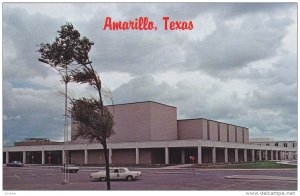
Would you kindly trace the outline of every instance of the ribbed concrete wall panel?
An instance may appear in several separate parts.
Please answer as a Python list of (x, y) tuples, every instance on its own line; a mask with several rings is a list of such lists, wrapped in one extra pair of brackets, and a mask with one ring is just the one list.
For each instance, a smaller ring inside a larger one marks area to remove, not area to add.
[[(228, 125), (224, 123), (206, 119), (177, 120), (177, 109), (174, 107), (154, 102), (139, 102), (141, 103), (121, 104), (113, 106), (109, 106), (110, 111), (114, 111), (114, 115), (115, 125), (114, 129), (116, 134), (110, 137), (108, 141), (109, 143), (130, 142), (155, 141), (168, 140), (168, 141), (180, 139), (180, 140), (189, 139), (198, 139), (219, 141), (225, 141), (243, 143), (249, 143), (249, 132), (248, 128), (239, 127), (232, 125)], [(87, 139), (77, 139), (76, 141), (72, 140), (72, 143), (82, 144), (89, 143)], [(72, 123), (72, 134), (73, 136), (76, 129), (76, 124)]]
[[(114, 129), (116, 134), (110, 137), (109, 140), (110, 143), (125, 142), (133, 142), (163, 140), (174, 140), (178, 139), (177, 132), (177, 111), (176, 107), (169, 106), (153, 102), (140, 102), (142, 103), (123, 104), (112, 106), (108, 106), (109, 110), (114, 114), (114, 118), (115, 124)], [(88, 143), (88, 140), (82, 139), (77, 139), (76, 141), (72, 141), (72, 143)], [(72, 134), (73, 136), (77, 128), (73, 122), (72, 127)]]
[(151, 124), (150, 129), (151, 127), (151, 136), (150, 140), (174, 140), (178, 139), (177, 132), (177, 109), (174, 107), (164, 105), (155, 103), (150, 103), (151, 107)]
[(219, 123), (220, 131), (220, 141), (225, 141), (226, 143), (227, 139), (227, 124), (221, 123)]
[(218, 122), (214, 121), (208, 121), (209, 123), (209, 130), (210, 140), (218, 141)]
[(228, 125), (229, 131), (229, 142), (236, 142), (235, 135), (235, 126), (232, 125)]
[(202, 125), (202, 130), (201, 128), (202, 132), (201, 130), (202, 134), (202, 139), (207, 140), (208, 138), (208, 128), (207, 130), (208, 126), (207, 128), (208, 121), (205, 119), (201, 119)]
[(243, 128), (244, 130), (244, 143), (249, 143), (249, 129), (247, 128)]
[(237, 133), (237, 142), (239, 143), (243, 143), (243, 128), (241, 127), (236, 127)]
[(178, 129), (178, 138), (179, 140), (188, 139), (202, 139), (202, 129), (201, 131), (202, 125), (202, 119), (195, 119), (191, 120), (181, 120), (177, 121)]
[[(151, 105), (150, 101), (145, 103), (127, 104), (114, 106), (114, 117), (115, 123), (114, 129), (116, 134), (112, 136), (108, 141), (112, 143), (116, 142), (131, 141), (150, 141), (151, 133)], [(109, 109), (112, 110), (112, 105)]]

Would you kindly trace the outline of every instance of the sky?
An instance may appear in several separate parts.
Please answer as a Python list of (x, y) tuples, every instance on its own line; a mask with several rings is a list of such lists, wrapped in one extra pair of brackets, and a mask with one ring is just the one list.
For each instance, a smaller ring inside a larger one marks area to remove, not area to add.
[[(29, 137), (43, 137), (55, 141), (63, 141), (64, 115), (64, 98), (57, 93), (63, 86), (57, 73), (54, 69), (38, 61), (39, 55), (37, 51), (39, 43), (53, 43), (61, 26), (70, 21), (80, 33), (95, 43), (89, 55), (93, 65), (101, 77), (104, 87), (111, 90), (115, 104), (148, 101), (154, 101), (177, 107), (178, 119), (206, 118), (249, 128), (250, 138), (259, 137), (271, 137), (277, 140), (297, 140), (297, 3), (292, 3), (4, 3), (2, 19), (2, 57), (3, 145), (9, 145)], [(128, 21), (140, 17), (147, 17), (157, 25), (157, 31), (118, 31), (102, 30), (105, 20), (108, 16), (117, 21)], [(164, 24), (162, 17), (167, 16), (173, 21), (193, 21), (193, 30), (183, 30), (166, 31), (162, 28)], [(96, 91), (87, 85), (69, 84), (69, 90), (74, 97), (96, 97)], [(106, 104), (110, 104), (107, 99)]]

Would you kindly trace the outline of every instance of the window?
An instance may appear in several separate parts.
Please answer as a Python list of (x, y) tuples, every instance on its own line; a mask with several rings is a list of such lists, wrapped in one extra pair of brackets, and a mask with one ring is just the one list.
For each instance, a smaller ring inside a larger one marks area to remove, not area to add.
[(278, 146), (278, 142), (277, 143), (276, 141), (275, 146)]
[(287, 143), (284, 143), (284, 147), (287, 147)]
[(293, 143), (293, 147), (295, 147), (295, 143)]
[(266, 146), (270, 146), (270, 144), (268, 143), (266, 143)]
[(119, 169), (120, 174), (121, 173), (125, 173), (125, 169)]

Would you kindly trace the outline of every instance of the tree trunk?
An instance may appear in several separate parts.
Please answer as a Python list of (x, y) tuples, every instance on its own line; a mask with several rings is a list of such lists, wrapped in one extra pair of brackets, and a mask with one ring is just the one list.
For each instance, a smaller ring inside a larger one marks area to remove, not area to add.
[(103, 145), (104, 153), (105, 161), (106, 177), (107, 186), (107, 190), (111, 190), (110, 180), (109, 167), (109, 156), (107, 146), (107, 144), (105, 140), (102, 144)]

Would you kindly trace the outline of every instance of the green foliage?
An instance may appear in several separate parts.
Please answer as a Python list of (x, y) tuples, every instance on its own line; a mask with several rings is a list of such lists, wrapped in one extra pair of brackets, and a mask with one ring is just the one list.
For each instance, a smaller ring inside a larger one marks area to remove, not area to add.
[(113, 117), (112, 115), (106, 106), (101, 106), (98, 100), (85, 98), (81, 98), (79, 99), (73, 99), (72, 104), (72, 109), (71, 111), (73, 119), (77, 122), (78, 127), (75, 135), (73, 135), (72, 139), (76, 139), (79, 137), (87, 139), (91, 141), (97, 141), (103, 143), (109, 137), (115, 133), (113, 129), (114, 123)]
[(62, 25), (60, 31), (58, 31), (59, 35), (52, 44), (48, 43), (43, 43), (39, 45), (41, 47), (37, 50), (41, 55), (40, 61), (48, 64), (54, 67), (61, 67), (63, 68), (75, 62), (79, 64), (85, 64), (92, 63), (88, 59), (88, 54), (94, 42), (90, 42), (88, 38), (84, 37), (80, 40), (80, 33), (75, 29), (71, 23), (67, 23), (66, 25)]
[(100, 91), (101, 89), (101, 82), (100, 78), (95, 70), (89, 65), (86, 65), (82, 66), (77, 69), (72, 71), (71, 76), (71, 80), (77, 83), (86, 83), (93, 87), (97, 90)]
[(297, 168), (297, 166), (293, 165), (280, 164), (275, 162), (270, 161), (267, 161), (263, 162), (253, 162), (255, 163), (248, 162), (250, 163), (234, 164), (222, 166), (225, 168), (240, 169), (270, 169), (293, 168)]

